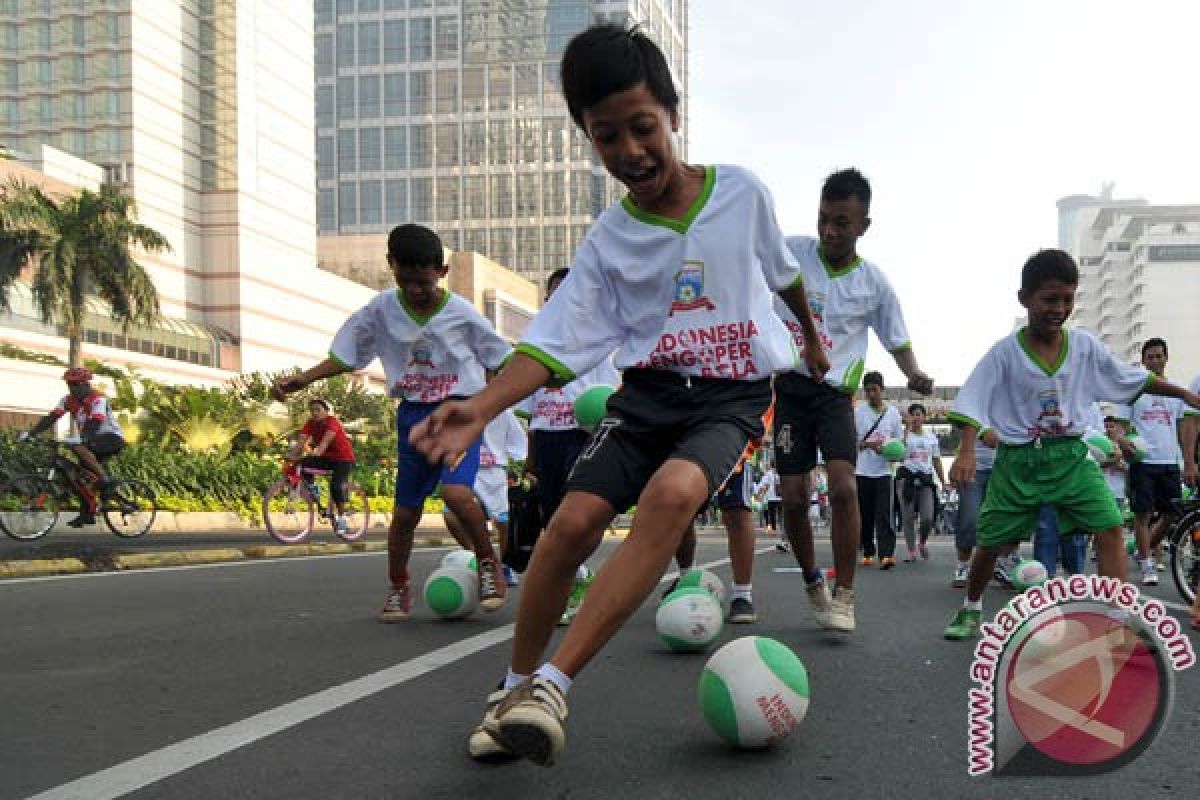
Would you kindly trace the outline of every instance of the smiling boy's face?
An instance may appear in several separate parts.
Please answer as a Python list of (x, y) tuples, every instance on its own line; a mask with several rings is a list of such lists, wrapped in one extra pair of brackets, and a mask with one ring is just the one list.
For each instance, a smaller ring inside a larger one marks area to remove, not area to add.
[(653, 212), (658, 208), (680, 166), (671, 135), (678, 127), (678, 115), (661, 104), (643, 83), (632, 88), (610, 95), (600, 102), (583, 110), (582, 115), (585, 130), (608, 172), (626, 186), (635, 204), (643, 210)]
[(1060, 330), (1073, 311), (1075, 294), (1078, 286), (1058, 280), (1050, 280), (1043, 283), (1036, 288), (1027, 292), (1023, 290), (1018, 293), (1018, 300), (1028, 311), (1029, 327), (1038, 333), (1053, 333)]
[(438, 267), (428, 266), (417, 266), (400, 264), (389, 254), (388, 262), (396, 282), (407, 304), (414, 310), (421, 312), (429, 312), (436, 308), (441, 299), (441, 290), (437, 284), (448, 273), (448, 267), (444, 265)]

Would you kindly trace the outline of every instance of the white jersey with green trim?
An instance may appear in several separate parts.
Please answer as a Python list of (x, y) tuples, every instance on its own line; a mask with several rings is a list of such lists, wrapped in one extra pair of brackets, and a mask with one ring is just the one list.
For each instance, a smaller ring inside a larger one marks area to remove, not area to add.
[(1014, 445), (1025, 444), (1044, 437), (1081, 436), (1086, 432), (1089, 407), (1099, 400), (1130, 402), (1148, 384), (1150, 373), (1145, 368), (1124, 363), (1115, 358), (1107, 347), (1085, 329), (1063, 329), (1063, 344), (1057, 364), (1046, 364), (1027, 348), (1024, 328), (996, 343), (973, 370), (952, 404), (951, 418), (980, 428), (991, 427), (1003, 443)]
[(564, 431), (580, 427), (575, 416), (574, 403), (586, 389), (596, 385), (608, 385), (616, 388), (620, 382), (620, 376), (610, 356), (584, 374), (562, 387), (544, 387), (537, 390), (517, 406), (517, 413), (528, 418), (530, 430)]
[(524, 460), (527, 455), (528, 438), (516, 414), (510, 409), (496, 416), (485, 428), (481, 438), (480, 459), (479, 468), (498, 467), (506, 467), (512, 460)]
[(906, 454), (902, 465), (911, 472), (932, 475), (934, 468), (934, 459), (940, 458), (940, 448), (937, 435), (932, 430), (924, 429), (920, 432), (908, 432), (904, 439)]
[(571, 264), (569, 275), (535, 317), (518, 349), (549, 367), (559, 382), (569, 381), (591, 369), (615, 350), (617, 369), (638, 368), (662, 369), (684, 375), (760, 381), (775, 372), (796, 369), (797, 357), (788, 332), (772, 308), (772, 293), (800, 282), (801, 272), (778, 226), (769, 192), (753, 173), (735, 166), (706, 167), (704, 187), (683, 220), (665, 219), (638, 209), (628, 198), (608, 208), (593, 225)]
[(1180, 398), (1143, 394), (1132, 403), (1130, 421), (1146, 445), (1146, 455), (1138, 463), (1175, 465), (1179, 463), (1180, 453), (1177, 430), (1179, 422), (1183, 416), (1186, 405)]
[[(874, 330), (881, 343), (891, 353), (911, 346), (902, 311), (895, 293), (882, 270), (871, 262), (858, 258), (849, 266), (838, 269), (827, 264), (821, 254), (818, 239), (806, 236), (793, 236), (786, 239), (789, 249), (799, 262), (812, 317), (829, 355), (831, 368), (824, 378), (826, 383), (848, 392), (856, 391), (863, 376), (868, 343), (868, 328)], [(778, 295), (774, 303), (775, 310), (792, 333), (797, 349), (803, 354), (804, 337), (798, 321)], [(796, 371), (809, 375), (807, 366), (802, 359)]]
[(361, 370), (377, 357), (382, 363), (391, 396), (410, 402), (429, 403), (439, 402), (451, 396), (470, 396), (482, 390), (485, 384), (485, 369), (497, 369), (509, 354), (510, 347), (495, 331), (491, 323), (462, 297), (446, 291), (441, 305), (426, 319), (408, 309), (399, 290), (388, 290), (381, 293), (349, 318), (335, 336), (330, 351), (331, 357), (351, 369)]

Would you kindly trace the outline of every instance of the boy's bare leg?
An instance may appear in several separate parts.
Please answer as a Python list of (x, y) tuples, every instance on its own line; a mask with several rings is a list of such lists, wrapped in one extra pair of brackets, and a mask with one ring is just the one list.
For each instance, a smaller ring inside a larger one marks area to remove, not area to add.
[(471, 488), (463, 485), (442, 485), (442, 495), (446, 505), (462, 526), (466, 541), (463, 545), (473, 550), (479, 558), (494, 558), (495, 554), (487, 534), (486, 518), (482, 508), (475, 500), (474, 494)]
[(675, 562), (680, 571), (691, 568), (695, 561), (695, 553), (697, 544), (695, 520), (693, 517), (692, 522), (685, 531), (675, 554)]
[[(677, 549), (687, 525), (712, 491), (706, 475), (696, 463), (681, 459), (669, 459), (653, 475), (640, 496), (629, 536), (611, 555), (599, 572), (582, 607), (551, 660), (551, 664), (568, 676), (575, 677), (636, 609), (656, 585)], [(574, 568), (580, 561), (563, 564), (558, 588), (562, 602), (556, 604), (555, 613), (561, 612)], [(548, 637), (554, 626), (554, 615), (546, 615), (542, 625)], [(514, 658), (514, 672), (520, 666)], [(525, 597), (534, 593), (527, 589)]]
[(858, 505), (854, 466), (849, 461), (831, 460), (826, 465), (832, 515), (831, 536), (837, 586), (849, 589), (853, 587), (857, 553), (861, 532), (861, 520)]
[[(565, 607), (579, 567), (601, 543), (605, 529), (617, 513), (607, 501), (594, 494), (571, 490), (564, 498), (535, 547), (523, 580), (514, 638), (511, 669), (515, 674), (529, 675), (538, 667)], [(578, 623), (577, 617), (569, 630), (573, 630)]]
[(996, 563), (1000, 550), (995, 548), (976, 547), (971, 562), (968, 578), (967, 595), (968, 601), (975, 602), (981, 601), (985, 590), (994, 573)]
[(421, 515), (421, 509), (395, 506), (388, 533), (388, 555), (389, 577), (392, 588), (399, 589), (407, 586), (409, 578), (408, 567), (415, 530)]
[(96, 476), (98, 480), (102, 482), (107, 480), (107, 472), (89, 448), (81, 444), (75, 444), (71, 446), (72, 451), (76, 456), (81, 466)]
[(780, 476), (780, 487), (782, 498), (782, 525), (784, 533), (792, 547), (792, 551), (797, 562), (807, 573), (811, 573), (817, 569), (812, 529), (808, 514), (811, 485), (811, 472), (797, 475)]
[(454, 513), (448, 509), (443, 512), (443, 520), (446, 526), (447, 530), (459, 545), (465, 549), (474, 550), (473, 545), (462, 524)]
[(722, 522), (727, 532), (734, 585), (746, 585), (752, 583), (755, 539), (754, 516), (751, 510), (739, 506), (721, 510)]
[(1097, 569), (1100, 575), (1107, 577), (1114, 577), (1124, 582), (1127, 578), (1127, 566), (1128, 560), (1124, 545), (1123, 530), (1120, 526), (1094, 534), (1097, 557)]

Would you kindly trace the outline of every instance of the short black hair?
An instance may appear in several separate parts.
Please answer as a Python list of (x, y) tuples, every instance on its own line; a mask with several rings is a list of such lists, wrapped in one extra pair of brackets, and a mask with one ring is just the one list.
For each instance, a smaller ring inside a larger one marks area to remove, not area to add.
[(1164, 357), (1169, 357), (1169, 354), (1167, 344), (1165, 340), (1159, 337), (1155, 337), (1147, 340), (1141, 347), (1141, 355), (1144, 357), (1148, 349), (1152, 347), (1158, 346), (1163, 349)]
[(388, 253), (398, 265), (409, 267), (442, 267), (445, 263), (444, 250), (441, 240), (435, 232), (423, 226), (414, 224), (406, 224), (393, 227), (388, 237)]
[(863, 386), (871, 385), (884, 386), (884, 380), (882, 374), (877, 371), (870, 371), (865, 374), (863, 378)]
[(561, 267), (554, 270), (549, 276), (546, 281), (546, 286), (547, 290), (557, 282), (560, 282), (566, 278), (570, 271), (568, 267)]
[(918, 410), (924, 415), (928, 416), (927, 410), (923, 404), (919, 403), (912, 403), (908, 408), (908, 413), (911, 414)]
[(330, 404), (322, 398), (314, 397), (309, 400), (309, 406), (318, 405), (324, 408), (327, 413), (332, 411)]
[(1027, 293), (1035, 291), (1048, 282), (1055, 280), (1073, 286), (1079, 286), (1079, 272), (1075, 261), (1068, 253), (1057, 249), (1043, 249), (1031, 256), (1023, 266), (1021, 278), (1021, 291)]
[(828, 176), (822, 188), (821, 195), (821, 201), (842, 201), (856, 196), (862, 204), (865, 210), (869, 211), (872, 194), (870, 184), (860, 171), (855, 168), (848, 168), (834, 172)]
[(669, 66), (661, 50), (638, 26), (626, 27), (610, 24), (594, 25), (573, 37), (564, 51), (560, 69), (561, 86), (572, 118), (581, 129), (585, 129), (582, 116), (584, 110), (601, 102), (609, 96), (644, 84), (657, 101), (670, 111), (677, 111), (680, 101), (679, 94), (672, 79)]

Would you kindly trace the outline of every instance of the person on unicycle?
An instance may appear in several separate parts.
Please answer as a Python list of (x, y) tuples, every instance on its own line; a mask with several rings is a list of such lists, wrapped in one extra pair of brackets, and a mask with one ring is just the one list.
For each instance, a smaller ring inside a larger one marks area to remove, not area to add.
[[(347, 499), (347, 482), (356, 462), (352, 445), (340, 421), (333, 415), (329, 404), (323, 399), (315, 398), (309, 403), (310, 417), (301, 430), (299, 438), (287, 457), (289, 461), (297, 461), (303, 467), (330, 471), (331, 501), (335, 510), (334, 525), (339, 533), (345, 533), (349, 527), (344, 513)], [(311, 450), (310, 455), (300, 457), (306, 449)]]
[(68, 393), (53, 410), (43, 417), (27, 432), (21, 435), (22, 440), (38, 435), (50, 428), (65, 414), (70, 414), (78, 438), (65, 440), (82, 468), (81, 480), (77, 487), (82, 504), (80, 514), (66, 524), (77, 529), (96, 523), (97, 491), (102, 492), (110, 481), (103, 465), (125, 447), (124, 435), (107, 399), (90, 385), (94, 374), (85, 367), (71, 367), (64, 373), (63, 378), (68, 387)]

